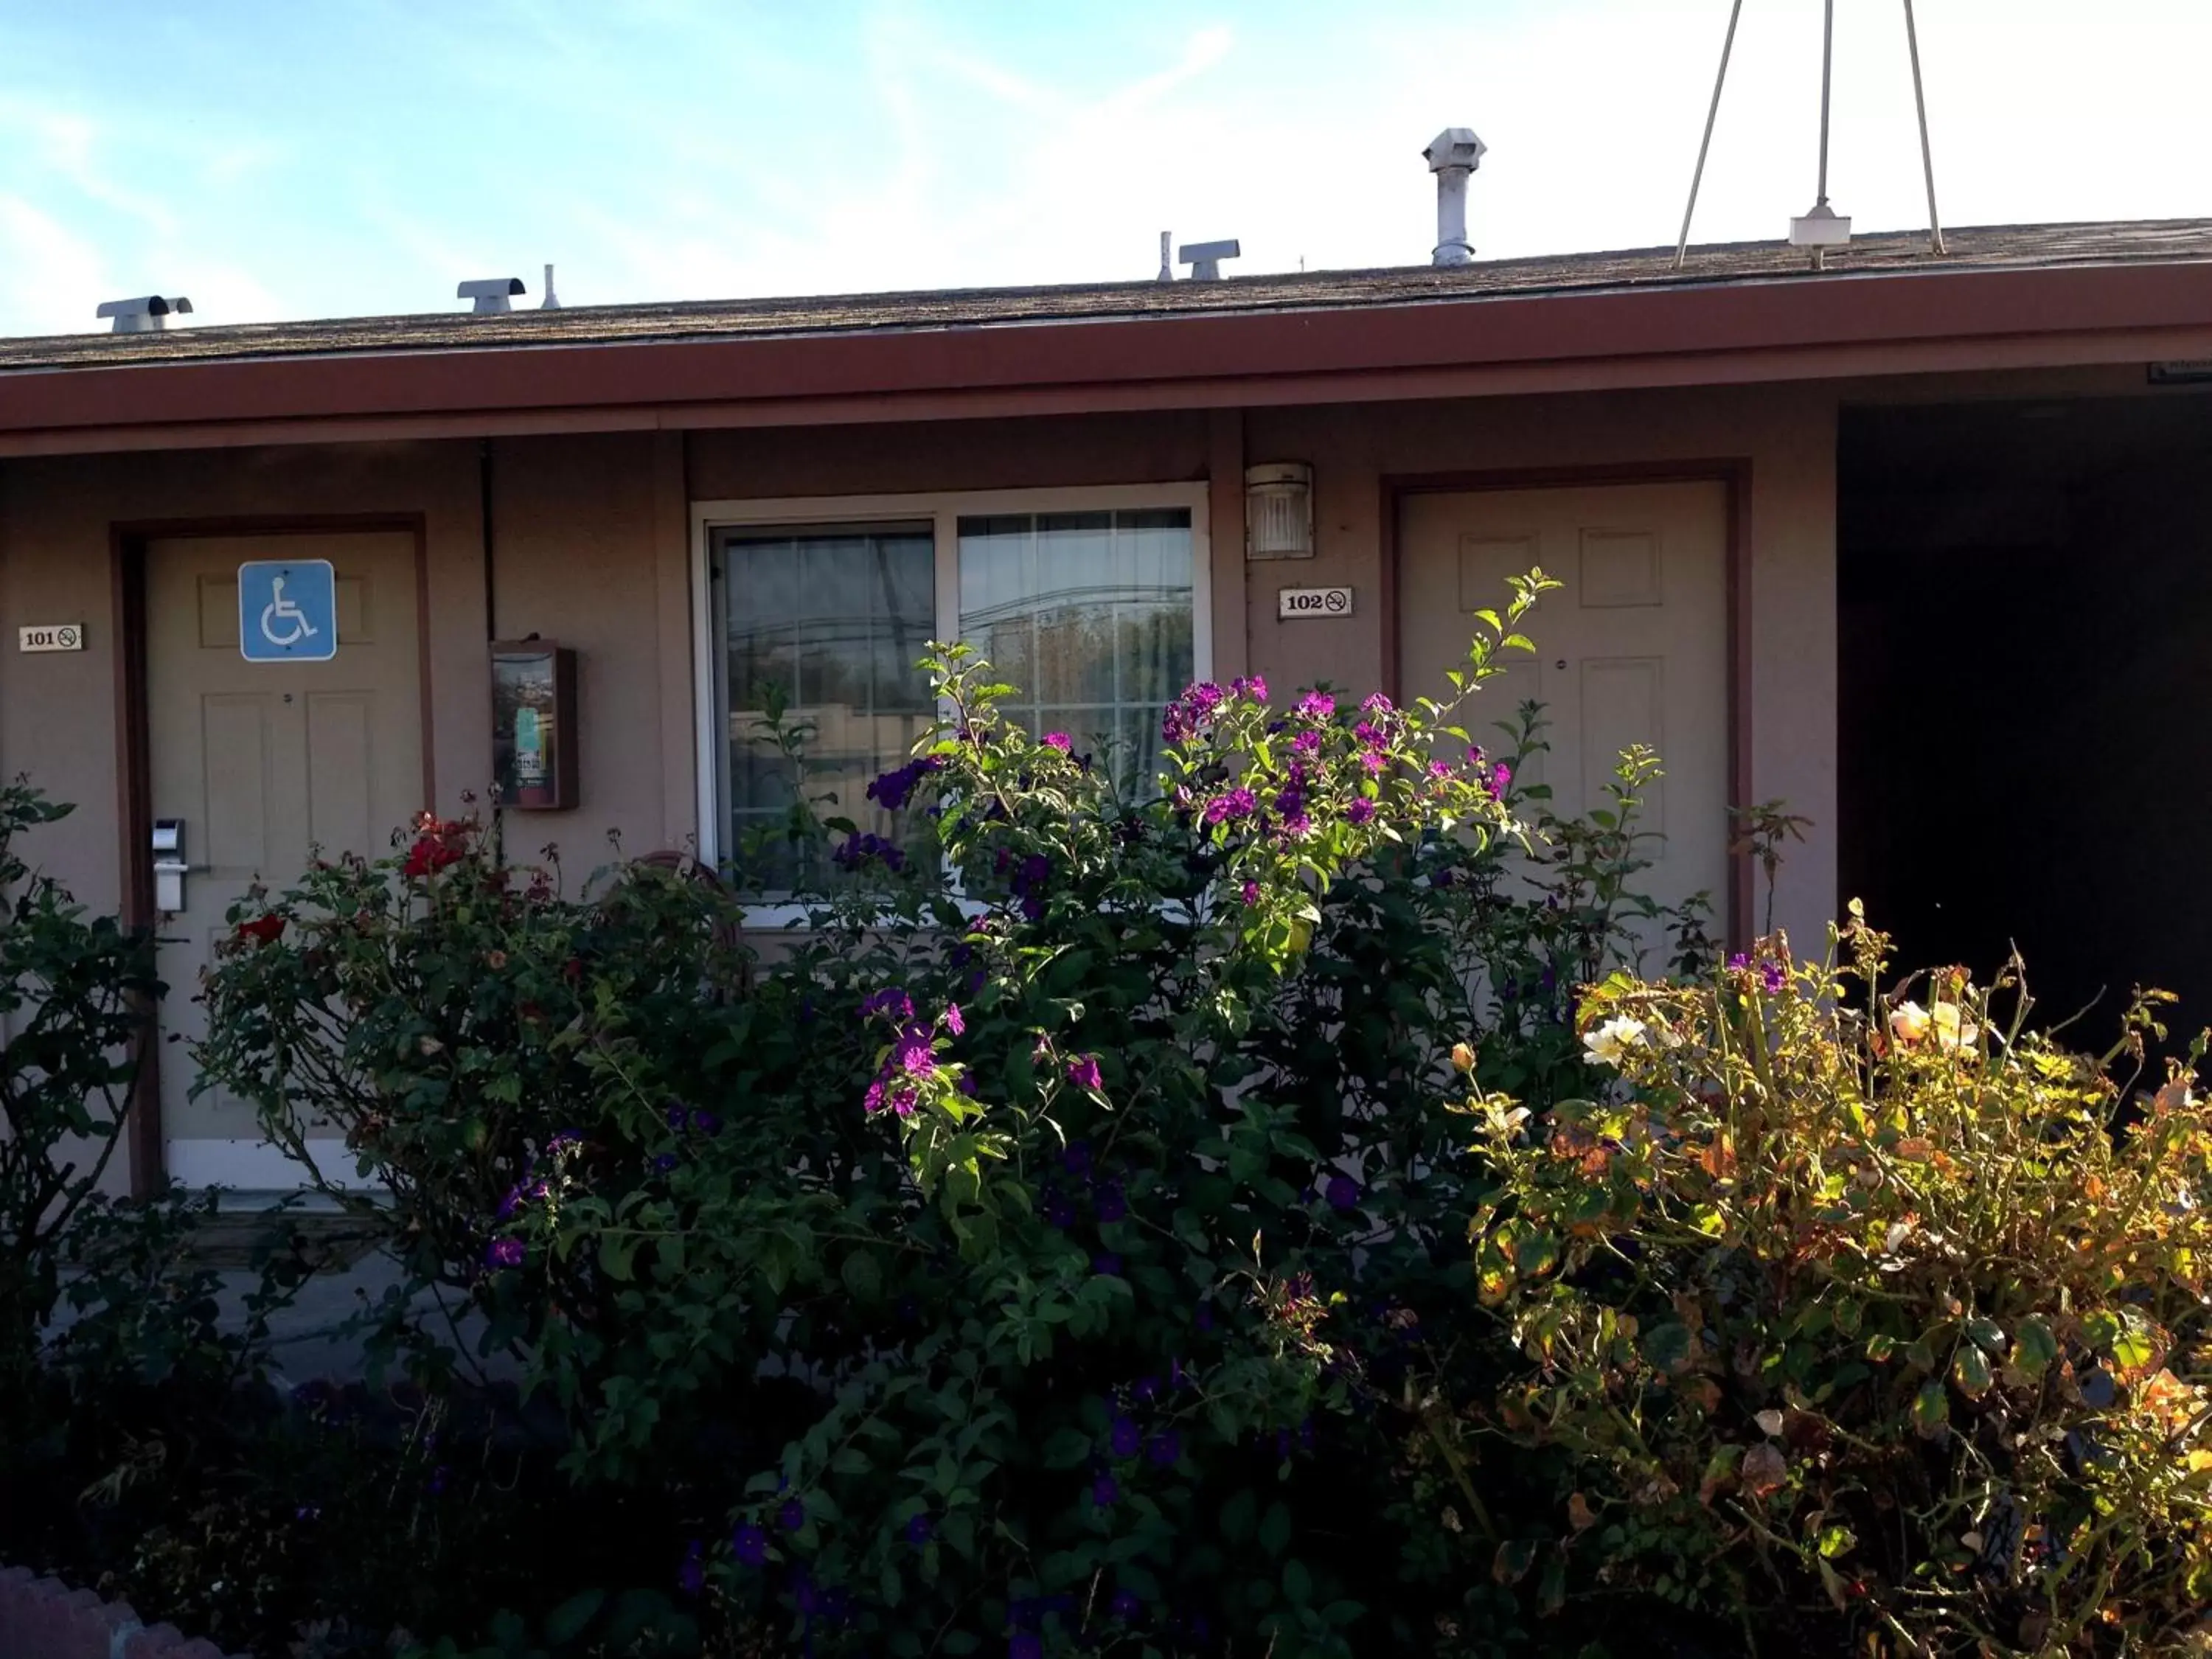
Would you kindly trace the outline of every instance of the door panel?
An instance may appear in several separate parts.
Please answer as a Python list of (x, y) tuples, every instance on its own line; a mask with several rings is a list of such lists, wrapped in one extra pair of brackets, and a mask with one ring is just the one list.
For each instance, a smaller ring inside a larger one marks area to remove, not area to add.
[(1476, 697), (1462, 723), (1493, 750), (1524, 699), (1543, 703), (1550, 750), (1523, 769), (1522, 782), (1550, 787), (1552, 810), (1572, 817), (1604, 805), (1620, 750), (1639, 741), (1658, 750), (1665, 775), (1648, 789), (1643, 826), (1665, 836), (1644, 889), (1670, 903), (1702, 890), (1724, 915), (1728, 881), (1727, 494), (1717, 482), (1413, 495), (1402, 502), (1400, 639), (1407, 694), (1445, 696), (1445, 672), (1464, 665), (1478, 608), (1500, 608), (1509, 598), (1507, 578), (1539, 566), (1565, 586), (1540, 600), (1525, 628), (1538, 650), (1501, 659), (1508, 671)]
[[(404, 532), (159, 539), (146, 548), (149, 766), (153, 817), (184, 820), (185, 910), (161, 919), (161, 975), (171, 988), (162, 1005), (163, 1048), (160, 1091), (167, 1169), (185, 1182), (263, 1188), (289, 1184), (291, 1168), (261, 1140), (251, 1106), (216, 1091), (194, 1098), (186, 1045), (203, 1030), (195, 994), (200, 974), (230, 928), (226, 915), (257, 881), (278, 890), (296, 881), (313, 857), (350, 852), (377, 857), (424, 802), (415, 539)], [(242, 562), (265, 558), (329, 559), (337, 569), (340, 651), (330, 662), (246, 663), (239, 653), (236, 568)]]

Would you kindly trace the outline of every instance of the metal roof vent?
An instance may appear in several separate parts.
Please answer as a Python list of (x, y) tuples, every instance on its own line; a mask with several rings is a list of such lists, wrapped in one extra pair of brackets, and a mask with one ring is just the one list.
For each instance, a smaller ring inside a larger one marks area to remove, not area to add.
[(1466, 216), (1467, 182), (1486, 151), (1486, 146), (1471, 129), (1457, 126), (1442, 131), (1423, 152), (1430, 168), (1437, 179), (1437, 242), (1432, 252), (1432, 263), (1439, 267), (1471, 264), (1474, 252), (1468, 240)]
[(544, 265), (544, 278), (540, 309), (562, 309), (562, 302), (556, 294), (554, 279), (554, 265), (549, 263)]
[(511, 311), (510, 297), (526, 294), (526, 285), (518, 278), (509, 277), (499, 279), (484, 279), (462, 282), (458, 286), (457, 297), (473, 301), (473, 315), (505, 313)]
[(163, 331), (169, 314), (189, 314), (194, 310), (189, 299), (183, 296), (167, 297), (152, 295), (100, 303), (95, 312), (98, 319), (112, 319), (112, 333), (132, 333)]
[(1177, 251), (1178, 262), (1192, 265), (1192, 280), (1218, 280), (1221, 276), (1219, 264), (1222, 260), (1241, 257), (1241, 246), (1237, 240), (1230, 239), (1211, 242), (1182, 246)]

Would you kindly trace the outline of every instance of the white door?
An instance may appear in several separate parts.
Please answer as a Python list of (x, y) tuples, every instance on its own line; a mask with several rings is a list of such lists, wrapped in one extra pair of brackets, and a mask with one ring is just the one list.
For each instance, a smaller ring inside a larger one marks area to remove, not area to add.
[(1623, 748), (1641, 742), (1657, 750), (1665, 775), (1650, 786), (1641, 813), (1643, 826), (1665, 837), (1650, 848), (1658, 862), (1640, 878), (1644, 890), (1669, 904), (1703, 891), (1715, 908), (1717, 933), (1727, 924), (1729, 745), (1727, 665), (1727, 493), (1720, 483), (1681, 483), (1408, 495), (1402, 503), (1400, 617), (1402, 680), (1408, 695), (1446, 696), (1445, 671), (1464, 665), (1477, 610), (1504, 605), (1508, 577), (1538, 566), (1565, 586), (1541, 599), (1525, 627), (1537, 650), (1504, 657), (1509, 671), (1473, 699), (1462, 725), (1494, 753), (1501, 740), (1492, 728), (1530, 698), (1544, 704), (1549, 750), (1525, 769), (1524, 782), (1549, 786), (1552, 811), (1570, 817), (1609, 804), (1606, 793)]
[[(300, 1184), (297, 1166), (259, 1134), (252, 1105), (214, 1091), (195, 1098), (186, 1046), (204, 1028), (197, 987), (215, 942), (230, 931), (226, 914), (257, 880), (278, 891), (298, 880), (313, 856), (383, 855), (424, 799), (418, 597), (414, 537), (404, 532), (166, 538), (149, 544), (145, 559), (151, 817), (182, 822), (185, 908), (160, 918), (163, 1034), (159, 1079), (167, 1170), (186, 1185), (282, 1192)], [(328, 559), (335, 568), (338, 650), (331, 661), (246, 662), (239, 649), (238, 566), (262, 559)], [(351, 1176), (351, 1166), (335, 1141), (316, 1159), (326, 1177)]]

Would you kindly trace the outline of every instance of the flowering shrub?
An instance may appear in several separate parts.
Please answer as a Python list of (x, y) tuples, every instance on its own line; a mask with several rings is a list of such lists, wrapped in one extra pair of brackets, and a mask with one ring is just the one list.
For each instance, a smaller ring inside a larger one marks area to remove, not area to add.
[(2156, 1030), (2146, 1004), (2102, 1060), (2078, 1057), (2030, 1030), (2016, 968), (1991, 991), (1946, 970), (1911, 1000), (1883, 984), (1885, 940), (1854, 919), (1841, 966), (1792, 962), (1778, 937), (1700, 982), (1664, 985), (1614, 977), (1594, 990), (1580, 1013), (1592, 1090), (1542, 1115), (1480, 1088), (1468, 1101), (1501, 1188), (1473, 1226), (1479, 1292), (1526, 1359), (1520, 1378), (1458, 1424), (1460, 1444), (1495, 1438), (1548, 1454), (1559, 1478), (1552, 1510), (1481, 1564), (1507, 1580), (1541, 1566), (1559, 1593), (1645, 1591), (1805, 1641), (1826, 1621), (1876, 1652), (1988, 1654), (2201, 1652), (2212, 1590), (2212, 1112), (2190, 1079), (2203, 1041), (2141, 1097), (2117, 1072)]

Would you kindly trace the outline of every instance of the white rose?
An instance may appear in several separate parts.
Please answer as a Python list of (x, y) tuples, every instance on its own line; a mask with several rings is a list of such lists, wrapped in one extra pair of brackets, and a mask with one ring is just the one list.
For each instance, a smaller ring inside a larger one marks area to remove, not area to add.
[(1937, 1000), (1929, 1012), (1929, 1018), (1935, 1028), (1939, 1045), (1947, 1049), (1955, 1049), (1972, 1044), (1978, 1036), (1978, 1027), (1966, 1019), (1960, 1006), (1954, 1002)]
[(1921, 1042), (1927, 1036), (1930, 1024), (1929, 1014), (1915, 1002), (1908, 1000), (1892, 1009), (1889, 1021), (1892, 1032), (1899, 1042), (1909, 1044)]
[(1630, 1048), (1648, 1046), (1648, 1028), (1643, 1021), (1624, 1015), (1616, 1015), (1584, 1036), (1585, 1061), (1593, 1064), (1619, 1066)]

